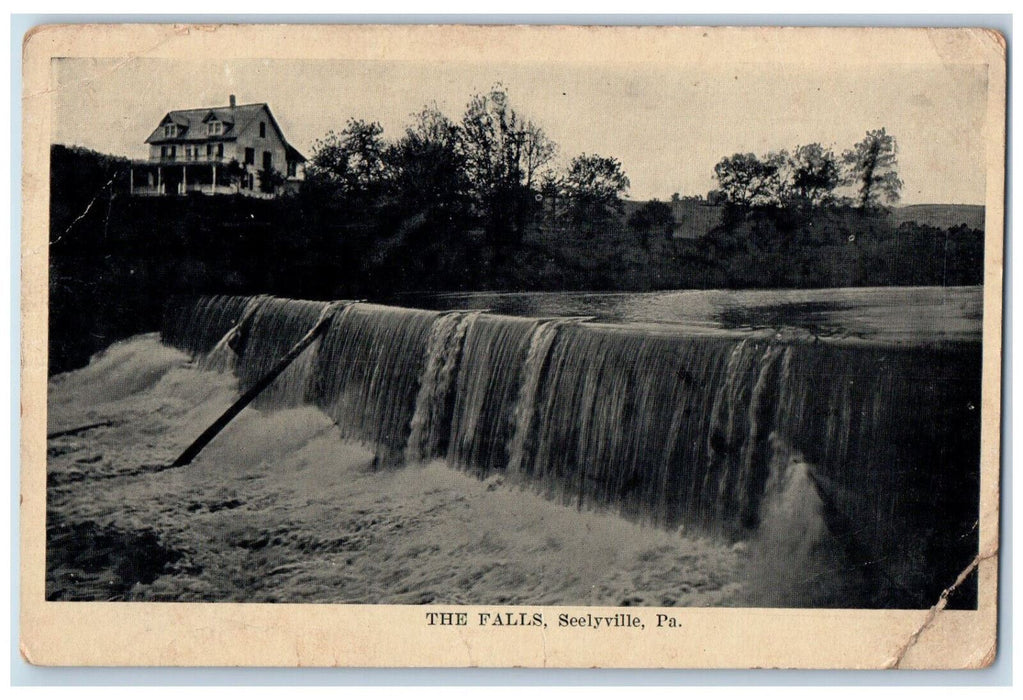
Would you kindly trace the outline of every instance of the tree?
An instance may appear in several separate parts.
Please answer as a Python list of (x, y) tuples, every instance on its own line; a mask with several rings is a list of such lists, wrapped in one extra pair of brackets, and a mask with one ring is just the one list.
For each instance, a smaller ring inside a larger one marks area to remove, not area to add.
[(561, 195), (564, 190), (565, 184), (563, 175), (553, 171), (546, 171), (541, 179), (540, 192), (545, 221), (548, 228), (555, 229), (561, 215), (559, 208), (561, 201)]
[(527, 121), (522, 131), (522, 146), (521, 155), (524, 178), (524, 186), (531, 191), (538, 179), (538, 175), (549, 173), (549, 167), (557, 153), (557, 144), (548, 138), (545, 132), (531, 121)]
[(450, 284), (453, 278), (464, 279), (473, 253), (466, 237), (469, 215), (469, 190), (460, 143), (460, 129), (433, 104), (412, 115), (412, 122), (398, 141), (386, 148), (383, 155), (386, 187), (375, 215), (376, 223), (372, 245), (375, 276), (397, 285), (413, 285), (429, 288)]
[(460, 145), (471, 193), (478, 213), (492, 241), (499, 245), (517, 242), (521, 237), (528, 213), (535, 207), (535, 183), (554, 158), (556, 146), (539, 127), (519, 115), (510, 105), (507, 93), (502, 86), (497, 85), (488, 93), (475, 95), (470, 100), (460, 126)]
[(309, 177), (327, 181), (339, 186), (344, 194), (351, 195), (367, 194), (381, 186), (384, 171), (383, 152), (385, 147), (381, 137), (383, 130), (380, 124), (350, 118), (344, 130), (339, 133), (331, 131), (322, 139), (314, 142)]
[(744, 208), (779, 205), (783, 198), (785, 183), (782, 172), (788, 161), (788, 155), (784, 151), (769, 154), (762, 159), (751, 153), (742, 154), (738, 153), (722, 159), (715, 167), (715, 175), (719, 183), (719, 190), (727, 203)]
[(225, 179), (228, 184), (234, 188), (236, 192), (240, 189), (242, 180), (247, 177), (247, 173), (245, 167), (240, 164), (237, 159), (232, 158), (223, 169)]
[(385, 149), (384, 159), (388, 189), (392, 196), (400, 200), (408, 207), (421, 209), (430, 208), (445, 208), (465, 199), (468, 185), (465, 175), (465, 162), (460, 146), (460, 129), (433, 105), (412, 116), (413, 121), (399, 141)]
[(641, 242), (645, 248), (649, 243), (649, 235), (653, 230), (670, 238), (673, 232), (675, 221), (672, 209), (669, 205), (654, 198), (640, 207), (630, 215), (627, 222), (628, 226), (639, 234)]
[(629, 189), (630, 182), (617, 158), (603, 156), (596, 154), (583, 154), (574, 158), (570, 163), (563, 187), (571, 223), (592, 233), (594, 226), (607, 221), (615, 213), (621, 213), (622, 207), (619, 197)]
[(885, 128), (868, 131), (864, 139), (843, 153), (842, 160), (847, 170), (846, 184), (858, 185), (857, 204), (864, 210), (879, 206), (883, 203), (893, 204), (898, 201), (903, 183), (897, 174), (897, 144), (894, 136), (887, 134)]
[(270, 168), (268, 169), (262, 169), (258, 172), (260, 189), (264, 193), (272, 194), (276, 193), (279, 188), (285, 184), (285, 178), (277, 169)]
[(835, 188), (841, 183), (842, 179), (839, 164), (832, 150), (824, 148), (819, 142), (796, 147), (790, 159), (791, 189), (796, 198), (801, 202), (813, 207), (820, 206), (833, 200)]

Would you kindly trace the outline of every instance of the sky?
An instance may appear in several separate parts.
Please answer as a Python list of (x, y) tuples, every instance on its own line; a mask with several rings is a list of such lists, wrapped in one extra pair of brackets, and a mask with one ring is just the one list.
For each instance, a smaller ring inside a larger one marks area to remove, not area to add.
[(985, 66), (900, 64), (877, 67), (821, 68), (806, 65), (742, 63), (631, 69), (625, 64), (441, 62), (286, 60), (61, 59), (53, 59), (54, 143), (81, 146), (116, 155), (145, 159), (148, 153), (144, 141), (168, 110), (226, 105), (232, 93), (240, 104), (267, 101), (290, 143), (309, 158), (315, 141), (331, 130), (341, 131), (349, 117), (381, 122), (385, 138), (398, 138), (414, 113), (433, 102), (454, 121), (460, 119), (471, 96), (500, 83), (507, 89), (511, 106), (545, 130), (558, 145), (562, 165), (581, 152), (618, 157), (631, 181), (630, 198), (638, 200), (705, 193), (715, 187), (713, 167), (721, 158), (738, 152), (762, 153), (818, 141), (840, 153), (862, 139), (868, 130), (884, 127), (897, 138), (903, 203), (985, 203), (984, 126), (987, 87)]

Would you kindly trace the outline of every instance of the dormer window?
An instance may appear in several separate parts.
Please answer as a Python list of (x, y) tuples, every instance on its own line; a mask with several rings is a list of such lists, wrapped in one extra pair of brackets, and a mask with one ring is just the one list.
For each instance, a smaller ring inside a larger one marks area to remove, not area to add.
[(164, 126), (164, 133), (165, 137), (173, 137), (177, 136), (177, 124), (168, 124)]
[(221, 135), (223, 132), (223, 123), (219, 121), (210, 121), (207, 126), (207, 131), (208, 135)]

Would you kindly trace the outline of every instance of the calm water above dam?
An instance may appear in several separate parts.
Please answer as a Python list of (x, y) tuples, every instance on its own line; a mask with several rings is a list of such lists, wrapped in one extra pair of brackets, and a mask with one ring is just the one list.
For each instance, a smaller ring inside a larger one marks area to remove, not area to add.
[(428, 295), (405, 295), (395, 300), (402, 305), (434, 309), (487, 309), (498, 314), (534, 317), (561, 316), (593, 316), (595, 322), (665, 327), (689, 334), (740, 334), (756, 331), (806, 332), (816, 337), (870, 341), (880, 343), (916, 344), (946, 341), (980, 341), (982, 331), (983, 287), (864, 288), (781, 290), (697, 290), (637, 293), (538, 292), (534, 293), (459, 293)]

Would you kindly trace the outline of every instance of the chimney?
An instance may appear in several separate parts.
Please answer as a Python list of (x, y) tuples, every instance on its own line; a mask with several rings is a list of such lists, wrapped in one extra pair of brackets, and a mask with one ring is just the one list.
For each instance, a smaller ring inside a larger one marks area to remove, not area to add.
[(233, 93), (229, 97), (229, 104), (232, 109), (236, 106), (236, 97)]

